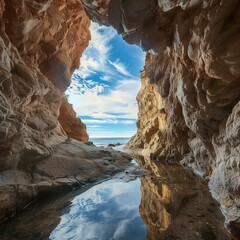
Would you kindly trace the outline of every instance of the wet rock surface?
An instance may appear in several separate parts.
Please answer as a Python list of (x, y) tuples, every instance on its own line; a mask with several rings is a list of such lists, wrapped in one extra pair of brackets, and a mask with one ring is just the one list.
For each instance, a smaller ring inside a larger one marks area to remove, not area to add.
[(16, 212), (22, 209), (40, 196), (58, 192), (64, 190), (69, 190), (83, 186), (87, 183), (96, 182), (102, 179), (106, 179), (120, 171), (122, 171), (129, 166), (131, 158), (128, 154), (110, 149), (100, 148), (71, 139), (66, 141), (66, 142), (53, 146), (53, 155), (39, 158), (26, 155), (22, 160), (18, 169), (1, 171), (0, 180), (0, 222), (4, 221)]
[[(127, 182), (141, 179), (141, 187), (137, 191), (141, 191), (141, 200), (139, 210), (142, 218), (146, 225), (147, 233), (146, 239), (153, 240), (174, 240), (178, 239), (185, 240), (193, 240), (197, 239), (202, 240), (227, 240), (234, 239), (224, 228), (224, 218), (219, 209), (219, 205), (212, 197), (208, 189), (207, 181), (195, 176), (188, 170), (183, 168), (179, 165), (172, 165), (159, 163), (146, 158), (139, 157), (137, 160), (141, 168), (134, 164), (127, 167), (124, 171), (113, 176), (108, 175), (108, 179), (116, 180), (120, 179)], [(38, 201), (19, 213), (15, 218), (11, 219), (0, 226), (1, 235), (5, 240), (14, 239), (18, 240), (23, 239), (27, 240), (42, 239), (48, 239), (50, 234), (60, 222), (60, 216), (67, 212), (73, 198), (78, 195), (87, 190), (93, 185), (86, 180), (86, 186), (82, 185), (80, 189), (66, 193), (64, 191), (41, 198)], [(102, 239), (100, 232), (99, 239)], [(98, 206), (93, 206), (94, 209)], [(99, 217), (96, 220), (98, 223)]]
[(141, 183), (142, 200), (139, 209), (140, 209), (140, 213), (147, 227), (147, 239), (152, 240), (164, 239), (165, 240), (173, 240), (180, 239), (184, 240), (193, 239), (200, 239), (204, 240), (211, 239), (217, 239), (221, 240), (226, 239), (236, 239), (224, 229), (224, 217), (219, 208), (219, 204), (212, 197), (208, 187), (207, 181), (195, 176), (188, 169), (184, 169), (179, 165), (162, 163), (151, 160), (147, 158), (139, 157), (138, 162), (143, 168), (148, 170), (149, 174), (142, 178)]
[(108, 144), (108, 147), (114, 147), (122, 145), (121, 143), (112, 143)]

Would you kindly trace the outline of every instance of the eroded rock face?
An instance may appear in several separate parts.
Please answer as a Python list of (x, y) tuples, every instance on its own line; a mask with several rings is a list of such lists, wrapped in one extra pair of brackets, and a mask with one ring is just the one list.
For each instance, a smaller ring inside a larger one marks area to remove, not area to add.
[[(0, 169), (11, 167), (17, 167), (18, 162), (22, 155), (28, 151), (37, 155), (48, 155), (52, 152), (51, 145), (57, 143), (66, 139), (66, 134), (63, 130), (58, 120), (60, 107), (62, 103), (62, 92), (69, 86), (72, 72), (79, 65), (79, 61), (81, 54), (86, 47), (90, 37), (88, 28), (90, 23), (89, 19), (86, 15), (80, 0), (72, 0), (68, 1), (64, 0), (57, 1), (49, 0), (36, 1), (14, 0), (7, 1), (1, 0), (0, 9), (0, 19), (1, 23), (0, 36), (0, 49), (1, 53), (0, 66), (0, 116), (1, 120), (0, 129), (0, 137), (1, 165)], [(83, 133), (83, 139), (79, 135), (78, 139), (87, 140), (87, 135), (84, 127), (82, 127)], [(61, 120), (66, 121), (62, 117)]]
[[(137, 135), (132, 139), (128, 146), (129, 149), (143, 148), (143, 154), (149, 155), (153, 158), (181, 161), (183, 165), (191, 167), (195, 172), (210, 179), (210, 186), (212, 193), (220, 203), (230, 228), (239, 234), (240, 204), (240, 130), (239, 126), (240, 96), (240, 53), (238, 44), (240, 39), (240, 2), (232, 0), (217, 0), (207, 1), (183, 0), (177, 1), (149, 0), (111, 0), (108, 4), (107, 9), (103, 11), (100, 6), (88, 5), (87, 10), (92, 18), (101, 21), (99, 16), (103, 13), (103, 23), (107, 22), (114, 26), (127, 42), (138, 44), (145, 50), (149, 50), (144, 71), (142, 75), (142, 87), (138, 95), (139, 114)], [(99, 5), (103, 1), (96, 1)], [(83, 0), (84, 4), (89, 1)]]
[(77, 118), (76, 113), (66, 99), (64, 97), (60, 110), (59, 120), (61, 124), (61, 125), (69, 138), (71, 138), (82, 141), (88, 141), (89, 137), (86, 130), (86, 125), (82, 122), (80, 118)]
[[(142, 88), (138, 94), (139, 110), (138, 133), (129, 144), (129, 149), (134, 148), (144, 149), (143, 153), (157, 159), (177, 160), (193, 169), (197, 173), (210, 179), (210, 189), (220, 203), (230, 229), (239, 235), (240, 197), (239, 191), (240, 183), (240, 132), (239, 128), (240, 94), (240, 57), (239, 44), (240, 2), (232, 0), (214, 0), (210, 1), (188, 0), (98, 0), (94, 1), (82, 0), (90, 17), (100, 23), (113, 25), (128, 43), (140, 45), (144, 50), (148, 50), (145, 69), (142, 75)], [(50, 155), (52, 151), (51, 145), (64, 140), (67, 136), (58, 120), (59, 113), (62, 102), (62, 93), (69, 84), (72, 71), (79, 63), (79, 58), (89, 39), (89, 20), (82, 7), (80, 0), (43, 0), (39, 1), (15, 0), (0, 0), (0, 49), (1, 53), (0, 64), (0, 152), (0, 171), (14, 171), (37, 156)], [(11, 188), (4, 201), (14, 198), (12, 194), (16, 194), (16, 189)], [(25, 197), (29, 192), (29, 200), (35, 192), (23, 188), (21, 192)]]
[[(85, 12), (80, 0), (43, 0), (39, 1), (31, 0), (0, 0), (0, 206), (0, 222), (10, 216), (17, 210), (27, 205), (36, 197), (38, 192), (29, 170), (29, 166), (54, 153), (52, 146), (66, 140), (69, 136), (85, 142), (88, 138), (85, 125), (79, 120), (74, 119), (75, 113), (63, 98), (63, 91), (69, 86), (72, 72), (79, 64), (80, 57), (90, 38), (89, 27), (90, 21)], [(66, 110), (59, 120), (60, 108)], [(72, 135), (72, 127), (77, 129)]]

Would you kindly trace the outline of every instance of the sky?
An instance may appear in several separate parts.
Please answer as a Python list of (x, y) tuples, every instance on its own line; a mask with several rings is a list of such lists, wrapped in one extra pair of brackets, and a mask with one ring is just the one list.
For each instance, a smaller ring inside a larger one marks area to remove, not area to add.
[(100, 26), (93, 22), (90, 27), (91, 35), (91, 40), (88, 47), (84, 52), (81, 58), (80, 67), (72, 74), (72, 83), (66, 92), (69, 101), (73, 106), (78, 115), (86, 125), (90, 138), (101, 137), (131, 137), (136, 131), (137, 107), (136, 96), (140, 88), (140, 72), (144, 67), (145, 53), (137, 46), (128, 44), (121, 38), (113, 28), (104, 26)]

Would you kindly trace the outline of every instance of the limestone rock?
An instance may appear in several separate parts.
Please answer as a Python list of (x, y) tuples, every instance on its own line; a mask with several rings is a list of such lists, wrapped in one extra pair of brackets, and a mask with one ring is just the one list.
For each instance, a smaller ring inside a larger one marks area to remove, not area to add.
[(102, 15), (103, 25), (106, 21), (116, 28), (127, 42), (137, 44), (145, 50), (149, 50), (147, 55), (145, 68), (142, 74), (142, 87), (138, 95), (139, 117), (137, 124), (138, 130), (136, 136), (131, 139), (128, 148), (133, 149), (140, 148), (142, 153), (161, 160), (180, 160), (183, 165), (191, 167), (197, 174), (210, 178), (209, 182), (212, 193), (220, 203), (230, 227), (234, 232), (234, 221), (236, 229), (239, 225), (240, 207), (239, 195), (240, 177), (240, 141), (239, 118), (240, 82), (240, 53), (238, 45), (240, 38), (240, 29), (239, 25), (240, 19), (240, 2), (232, 0), (214, 0), (210, 1), (180, 0), (176, 1), (156, 0), (111, 0), (104, 11), (89, 4), (87, 10), (93, 18), (97, 16), (98, 22), (102, 13), (109, 13)]
[[(83, 8), (80, 0), (61, 1), (51, 0), (36, 1), (16, 0), (6, 1), (0, 0), (0, 20), (1, 24), (0, 33), (0, 50), (1, 54), (0, 63), (0, 147), (1, 154), (0, 159), (1, 166), (0, 171), (6, 167), (3, 166), (13, 167), (17, 167), (19, 161), (25, 152), (30, 152), (35, 155), (48, 155), (52, 153), (51, 145), (64, 141), (67, 137), (58, 119), (61, 105), (62, 105), (62, 92), (69, 86), (72, 72), (79, 64), (79, 60), (82, 53), (86, 47), (90, 38), (89, 31), (89, 27), (90, 21)], [(87, 140), (87, 134), (85, 128), (81, 127), (82, 133), (78, 132)], [(66, 122), (64, 122), (65, 130), (73, 125), (66, 126)], [(69, 112), (73, 111), (68, 106)]]
[(69, 138), (73, 138), (77, 140), (84, 141), (88, 141), (89, 137), (87, 133), (85, 124), (83, 124), (80, 118), (77, 118), (76, 113), (73, 109), (72, 107), (64, 97), (63, 100), (60, 110), (59, 120), (61, 124), (61, 125), (68, 136)]
[[(34, 184), (34, 178), (30, 182), (31, 176), (30, 165), (40, 161), (41, 158), (54, 154), (53, 145), (65, 141), (68, 137), (61, 124), (71, 133), (75, 123), (78, 127), (75, 133), (69, 136), (84, 140), (88, 139), (85, 126), (80, 120), (74, 120), (74, 111), (65, 102), (69, 116), (69, 125), (64, 118), (59, 119), (60, 109), (62, 105), (62, 92), (69, 86), (72, 72), (79, 66), (80, 57), (90, 38), (89, 29), (90, 21), (85, 12), (80, 0), (43, 0), (39, 1), (31, 0), (0, 0), (0, 206), (0, 221), (10, 216), (36, 198), (38, 190)], [(47, 188), (49, 181), (45, 182), (42, 187)]]

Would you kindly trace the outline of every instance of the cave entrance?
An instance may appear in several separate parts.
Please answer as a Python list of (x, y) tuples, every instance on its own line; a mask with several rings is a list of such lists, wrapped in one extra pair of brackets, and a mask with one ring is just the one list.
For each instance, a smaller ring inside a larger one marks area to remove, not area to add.
[(140, 47), (127, 44), (117, 33), (112, 27), (100, 26), (96, 23), (92, 22), (90, 27), (91, 39), (87, 48), (82, 55), (80, 67), (72, 74), (72, 82), (66, 93), (68, 100), (73, 106), (77, 114), (87, 126), (87, 131), (90, 138), (108, 138), (131, 137), (136, 131), (137, 108), (136, 97), (137, 93), (140, 88), (140, 72), (144, 67), (145, 54)]

